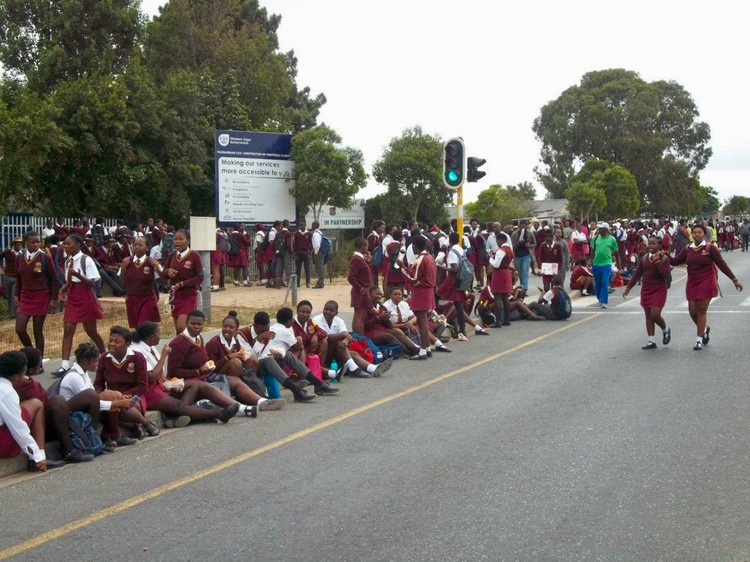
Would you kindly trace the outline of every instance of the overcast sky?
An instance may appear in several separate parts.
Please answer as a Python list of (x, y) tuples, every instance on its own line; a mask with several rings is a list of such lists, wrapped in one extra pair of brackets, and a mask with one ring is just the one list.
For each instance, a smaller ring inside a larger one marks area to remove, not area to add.
[[(712, 2), (642, 1), (618, 2), (584, 1), (489, 2), (480, 0), (381, 0), (375, 3), (346, 0), (259, 0), (270, 12), (281, 14), (280, 41), (282, 50), (294, 50), (299, 60), (298, 84), (327, 95), (320, 119), (340, 133), (345, 143), (364, 151), (368, 174), (389, 140), (415, 124), (444, 138), (463, 136), (469, 155), (487, 158), (487, 175), (479, 184), (470, 184), (465, 192), (467, 202), (492, 183), (510, 184), (534, 180), (540, 199), (545, 193), (535, 179), (533, 169), (539, 158), (540, 145), (530, 129), (542, 106), (590, 71), (611, 68), (624, 68), (638, 72), (646, 80), (676, 80), (692, 94), (703, 120), (711, 126), (713, 157), (700, 177), (703, 184), (716, 187), (722, 200), (734, 194), (750, 195), (750, 75), (739, 62), (747, 58), (748, 46), (744, 3), (721, 0)], [(163, 0), (143, 0), (143, 10), (150, 15), (156, 14)], [(370, 196), (386, 190), (371, 179), (363, 195)]]

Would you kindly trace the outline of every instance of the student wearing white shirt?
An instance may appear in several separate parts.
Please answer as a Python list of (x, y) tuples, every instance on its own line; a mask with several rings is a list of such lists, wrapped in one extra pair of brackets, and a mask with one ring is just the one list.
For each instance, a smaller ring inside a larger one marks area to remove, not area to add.
[(104, 342), (97, 329), (97, 321), (103, 318), (103, 312), (94, 291), (95, 282), (101, 278), (94, 259), (82, 252), (83, 240), (78, 234), (71, 234), (65, 240), (64, 244), (67, 256), (65, 260), (65, 283), (60, 290), (60, 298), (65, 301), (63, 342), (62, 340), (62, 364), (57, 374), (62, 374), (70, 368), (70, 357), (73, 340), (76, 332), (77, 324), (83, 324), (86, 333), (98, 348), (101, 354), (105, 352)]
[(44, 449), (45, 427), (44, 406), (40, 399), (31, 399), (21, 403), (18, 395), (13, 386), (13, 381), (24, 377), (27, 369), (27, 357), (21, 353), (13, 350), (0, 355), (0, 458), (11, 458), (23, 453), (29, 458), (29, 470), (36, 471), (47, 471), (48, 465)]
[(321, 250), (323, 236), (320, 227), (319, 221), (313, 221), (312, 226), (313, 232), (312, 237), (313, 257), (313, 261), (318, 279), (316, 285), (311, 288), (316, 289), (323, 289), (325, 284), (324, 260), (324, 256)]
[[(276, 324), (272, 325), (268, 330), (275, 335), (267, 344), (265, 352), (280, 360), (299, 376), (315, 386), (315, 394), (320, 395), (336, 394), (339, 390), (319, 380), (289, 349), (301, 344), (290, 328), (295, 314), (290, 308), (282, 308), (277, 311)], [(259, 353), (259, 358), (264, 356)], [(260, 345), (256, 342), (255, 346)]]
[[(384, 308), (390, 313), (391, 327), (400, 329), (412, 339), (410, 332), (416, 335), (416, 339), (415, 343), (419, 344), (419, 328), (417, 324), (416, 316), (407, 302), (403, 299), (403, 292), (397, 288), (393, 288), (390, 293), (390, 299), (383, 304)], [(452, 351), (430, 330), (428, 334), (430, 340), (430, 344), (434, 344), (436, 351), (449, 353)]]
[(344, 374), (354, 374), (355, 378), (380, 377), (392, 367), (393, 359), (389, 358), (383, 362), (377, 365), (369, 362), (358, 353), (350, 350), (348, 346), (354, 339), (347, 330), (345, 322), (338, 315), (338, 305), (336, 301), (328, 301), (324, 306), (324, 312), (316, 316), (313, 320), (321, 329), (327, 333), (326, 344), (327, 354), (326, 363), (335, 358), (346, 367)]

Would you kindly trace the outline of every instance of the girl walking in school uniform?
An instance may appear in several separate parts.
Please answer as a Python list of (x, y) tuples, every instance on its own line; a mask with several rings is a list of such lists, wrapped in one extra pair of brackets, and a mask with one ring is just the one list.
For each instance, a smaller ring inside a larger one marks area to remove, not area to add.
[(685, 248), (670, 261), (672, 265), (686, 264), (687, 270), (686, 296), (688, 301), (690, 316), (696, 326), (697, 332), (694, 350), (700, 350), (709, 343), (710, 328), (707, 324), (707, 311), (712, 298), (718, 296), (718, 279), (717, 268), (723, 272), (733, 283), (737, 291), (742, 291), (743, 286), (726, 263), (716, 245), (708, 242), (708, 229), (701, 224), (695, 224), (692, 230), (694, 242)]
[(198, 287), (204, 282), (204, 272), (200, 254), (190, 248), (190, 234), (188, 230), (180, 229), (175, 233), (174, 240), (175, 251), (169, 258), (161, 276), (169, 280), (170, 288), (170, 306), (175, 326), (176, 333), (179, 334), (185, 330), (187, 316), (189, 312), (197, 309), (198, 299)]
[(142, 323), (148, 321), (157, 323), (161, 321), (158, 305), (158, 300), (154, 285), (154, 279), (163, 271), (158, 261), (149, 257), (147, 239), (144, 237), (135, 239), (133, 243), (134, 256), (123, 259), (121, 268), (120, 285), (124, 287), (126, 292), (126, 308), (129, 326), (132, 330)]
[(44, 327), (47, 313), (54, 308), (58, 297), (59, 285), (52, 260), (41, 248), (41, 238), (37, 232), (29, 231), (24, 235), (25, 249), (17, 259), (17, 277), (12, 298), (17, 305), (16, 332), (23, 346), (29, 348), (32, 344), (28, 331), (29, 320), (33, 318), (33, 332), (35, 346), (43, 357), (45, 348)]

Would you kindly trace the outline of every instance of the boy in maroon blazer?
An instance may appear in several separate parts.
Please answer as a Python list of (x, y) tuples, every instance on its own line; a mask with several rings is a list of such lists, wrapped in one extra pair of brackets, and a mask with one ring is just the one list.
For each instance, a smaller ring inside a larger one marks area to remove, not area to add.
[(372, 282), (370, 267), (370, 263), (371, 255), (367, 249), (369, 244), (366, 239), (360, 237), (355, 240), (355, 251), (349, 263), (348, 281), (352, 287), (351, 292), (351, 305), (354, 309), (354, 315), (352, 323), (352, 331), (363, 335), (365, 331), (365, 322), (367, 318), (368, 311), (372, 306), (370, 298), (370, 289)]

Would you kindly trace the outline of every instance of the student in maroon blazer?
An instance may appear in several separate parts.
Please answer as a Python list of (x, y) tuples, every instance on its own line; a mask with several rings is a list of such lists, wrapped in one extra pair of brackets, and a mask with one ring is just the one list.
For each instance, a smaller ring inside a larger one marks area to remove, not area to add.
[[(547, 230), (545, 236), (545, 242), (538, 248), (540, 269), (542, 263), (554, 263), (558, 265), (558, 270), (557, 274), (564, 278), (564, 273), (562, 269), (563, 261), (562, 249), (559, 244), (555, 243), (554, 234), (551, 230)], [(544, 288), (545, 293), (550, 290), (552, 275), (542, 275)]]
[(295, 262), (295, 269), (297, 277), (297, 283), (299, 288), (301, 281), (301, 273), (303, 264), (305, 271), (306, 287), (310, 289), (310, 284), (311, 276), (310, 272), (311, 256), (313, 248), (312, 243), (312, 233), (306, 227), (306, 221), (302, 218), (299, 222), (299, 228), (294, 234), (294, 242), (293, 246), (294, 250), (293, 258)]
[(368, 311), (372, 306), (370, 299), (370, 289), (372, 282), (370, 265), (371, 255), (367, 248), (369, 243), (363, 238), (357, 238), (355, 241), (355, 251), (350, 261), (347, 279), (351, 286), (351, 305), (354, 309), (354, 317), (352, 323), (352, 330), (357, 333), (364, 334), (365, 328), (365, 321), (367, 317)]
[[(381, 220), (376, 220), (372, 222), (371, 232), (367, 238), (367, 250), (372, 256), (376, 247), (382, 247), (382, 245), (385, 229), (385, 223)], [(377, 267), (371, 264), (369, 264), (373, 286), (378, 286), (378, 276), (379, 272)]]
[(134, 255), (123, 260), (121, 268), (120, 283), (126, 290), (126, 309), (129, 327), (133, 330), (142, 323), (147, 321), (159, 323), (161, 320), (158, 308), (158, 300), (154, 288), (154, 282), (155, 274), (160, 274), (162, 269), (158, 261), (150, 257), (148, 253), (148, 244), (145, 237), (136, 239), (133, 244)]
[(136, 432), (141, 436), (146, 432), (150, 436), (158, 435), (159, 430), (153, 423), (146, 420), (137, 404), (139, 400), (144, 410), (148, 407), (146, 395), (148, 388), (148, 370), (145, 357), (129, 349), (132, 339), (130, 331), (123, 327), (115, 326), (110, 329), (108, 344), (108, 352), (101, 355), (97, 367), (94, 387), (101, 399), (110, 400), (134, 399), (133, 407), (109, 411), (105, 414), (109, 419), (103, 431), (102, 440), (110, 447), (131, 445), (136, 441), (126, 436), (120, 434), (119, 423), (123, 421), (136, 424)]
[(417, 318), (417, 324), (419, 328), (421, 346), (418, 354), (409, 358), (423, 360), (428, 358), (429, 334), (428, 312), (435, 308), (436, 264), (432, 255), (426, 251), (427, 239), (423, 236), (415, 236), (412, 242), (412, 248), (417, 257), (412, 265), (407, 266), (402, 260), (398, 260), (407, 278), (411, 280), (413, 295), (410, 301), (410, 305)]
[(33, 317), (33, 329), (35, 346), (43, 357), (45, 348), (44, 327), (47, 313), (54, 308), (58, 297), (59, 285), (52, 260), (41, 248), (41, 239), (39, 233), (32, 231), (23, 234), (26, 248), (17, 258), (17, 276), (12, 295), (13, 300), (17, 307), (17, 312), (15, 330), (21, 342), (24, 347), (31, 347), (31, 339), (28, 333), (28, 320)]
[[(219, 379), (221, 375), (217, 370), (215, 360), (210, 359), (201, 334), (206, 318), (200, 310), (193, 310), (186, 315), (186, 328), (171, 341), (169, 345), (171, 349), (168, 359), (168, 367), (167, 372), (169, 377), (183, 378), (187, 380), (196, 379), (212, 382)], [(231, 393), (241, 404), (239, 413), (252, 417), (257, 417), (257, 409), (255, 405), (265, 400), (249, 388), (239, 377), (233, 376), (226, 377)]]
[(204, 272), (200, 254), (190, 248), (190, 234), (188, 230), (180, 229), (175, 233), (174, 240), (175, 251), (168, 259), (162, 275), (163, 279), (169, 279), (170, 289), (170, 305), (175, 325), (176, 334), (181, 334), (185, 329), (188, 312), (197, 309), (198, 299), (198, 287), (204, 282)]

